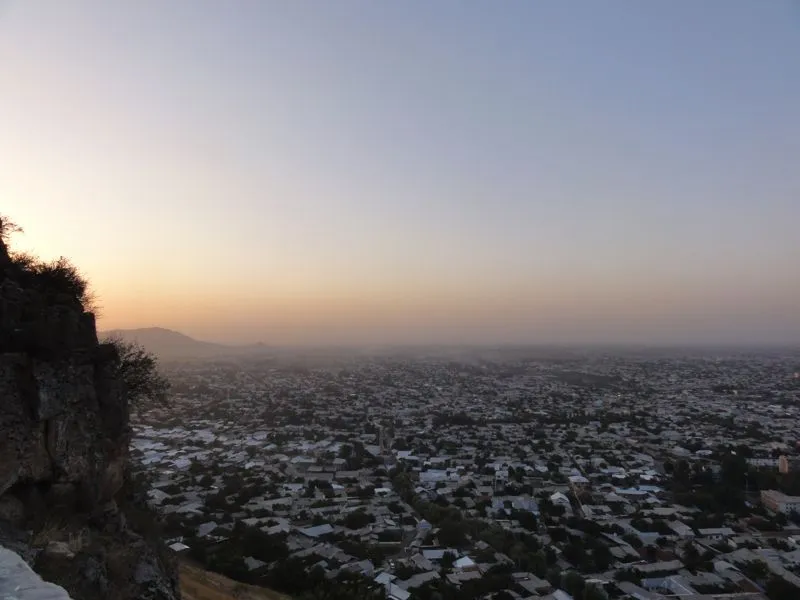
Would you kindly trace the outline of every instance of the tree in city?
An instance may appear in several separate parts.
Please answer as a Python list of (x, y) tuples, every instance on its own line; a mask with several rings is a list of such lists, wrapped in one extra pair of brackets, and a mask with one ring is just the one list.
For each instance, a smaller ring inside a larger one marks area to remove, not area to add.
[(350, 529), (360, 529), (375, 521), (375, 517), (364, 510), (359, 509), (347, 514), (343, 521), (344, 526)]
[(437, 535), (440, 543), (445, 546), (460, 547), (467, 545), (467, 525), (462, 521), (456, 521), (451, 518), (447, 518), (440, 523)]
[(448, 551), (443, 554), (440, 563), (442, 568), (448, 571), (452, 568), (457, 559), (455, 553)]
[(594, 584), (589, 584), (584, 588), (582, 596), (582, 600), (607, 600), (608, 596), (602, 588)]
[(604, 571), (608, 569), (613, 561), (613, 556), (608, 546), (600, 542), (601, 543), (596, 543), (592, 551), (592, 558), (594, 565), (597, 570)]
[(547, 571), (546, 576), (547, 581), (554, 587), (558, 588), (561, 584), (561, 571), (556, 565), (552, 565)]
[(691, 570), (695, 570), (703, 560), (693, 541), (687, 541), (683, 548), (683, 561), (687, 568)]
[(781, 577), (773, 576), (769, 580), (766, 586), (766, 591), (767, 597), (771, 600), (796, 600), (800, 594), (800, 589), (799, 589)]
[(614, 579), (617, 581), (625, 581), (637, 584), (641, 583), (641, 576), (638, 571), (631, 568), (618, 569), (614, 575)]
[(769, 569), (765, 562), (758, 560), (752, 561), (745, 564), (742, 569), (743, 573), (749, 578), (756, 581), (764, 581), (769, 575)]
[(357, 574), (342, 572), (337, 577), (330, 579), (324, 577), (315, 580), (315, 586), (300, 596), (302, 600), (381, 600), (387, 597), (383, 586), (366, 577)]
[(563, 574), (562, 583), (564, 590), (574, 598), (580, 598), (586, 585), (582, 576), (573, 570)]

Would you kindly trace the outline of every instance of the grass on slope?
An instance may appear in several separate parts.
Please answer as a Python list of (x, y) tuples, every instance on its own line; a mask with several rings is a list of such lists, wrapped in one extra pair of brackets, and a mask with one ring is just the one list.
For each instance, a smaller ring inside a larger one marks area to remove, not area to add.
[(182, 600), (291, 600), (289, 596), (266, 589), (237, 582), (219, 574), (206, 571), (195, 566), (182, 562), (180, 566), (180, 584)]

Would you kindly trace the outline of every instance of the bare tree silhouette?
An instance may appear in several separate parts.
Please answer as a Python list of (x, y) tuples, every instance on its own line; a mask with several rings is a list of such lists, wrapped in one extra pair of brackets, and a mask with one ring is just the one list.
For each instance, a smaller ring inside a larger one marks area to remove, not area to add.
[(0, 261), (9, 261), (9, 254), (7, 248), (7, 243), (13, 234), (23, 232), (22, 228), (8, 217), (4, 215), (0, 214)]

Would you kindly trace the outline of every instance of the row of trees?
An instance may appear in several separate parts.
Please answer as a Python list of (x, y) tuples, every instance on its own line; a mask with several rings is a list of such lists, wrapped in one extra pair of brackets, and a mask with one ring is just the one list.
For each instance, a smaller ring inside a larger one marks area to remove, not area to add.
[[(323, 557), (313, 555), (303, 558), (290, 558), (285, 535), (269, 535), (254, 527), (247, 527), (239, 521), (223, 542), (201, 538), (188, 538), (184, 541), (190, 546), (190, 557), (209, 570), (220, 573), (237, 581), (267, 587), (290, 595), (296, 598), (311, 600), (381, 600), (386, 597), (384, 588), (368, 577), (344, 571), (331, 578), (327, 577), (323, 569), (316, 565)], [(245, 561), (248, 556), (268, 564), (263, 568), (249, 569)], [(357, 551), (354, 555), (360, 558), (369, 558)], [(342, 542), (343, 549), (354, 550)]]

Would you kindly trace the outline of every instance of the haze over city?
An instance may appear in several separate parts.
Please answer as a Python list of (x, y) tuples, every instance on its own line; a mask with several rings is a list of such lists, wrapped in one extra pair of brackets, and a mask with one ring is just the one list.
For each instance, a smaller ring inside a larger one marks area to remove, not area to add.
[(698, 3), (472, 2), (1, 2), (0, 11), (0, 208), (26, 229), (14, 246), (50, 259), (65, 254), (84, 270), (99, 295), (102, 329), (163, 326), (203, 339), (231, 343), (312, 344), (488, 343), (787, 344), (800, 340), (800, 4), (788, 1), (763, 2), (721, 0)]

